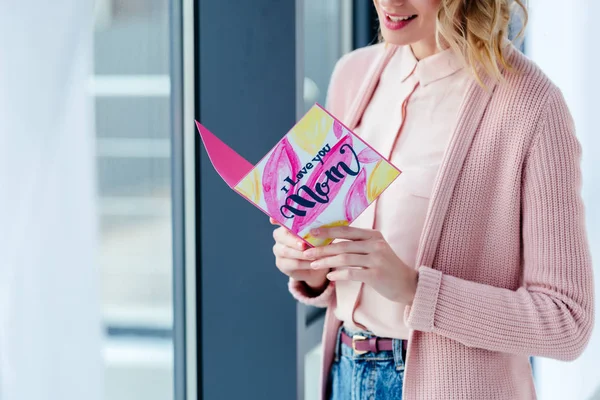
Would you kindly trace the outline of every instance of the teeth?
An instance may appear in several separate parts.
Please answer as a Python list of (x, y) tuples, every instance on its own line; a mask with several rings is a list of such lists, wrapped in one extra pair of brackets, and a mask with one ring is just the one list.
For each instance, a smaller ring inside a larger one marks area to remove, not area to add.
[(400, 17), (398, 16), (394, 16), (388, 15), (388, 18), (393, 22), (397, 22), (405, 20), (407, 20), (411, 17), (409, 16)]

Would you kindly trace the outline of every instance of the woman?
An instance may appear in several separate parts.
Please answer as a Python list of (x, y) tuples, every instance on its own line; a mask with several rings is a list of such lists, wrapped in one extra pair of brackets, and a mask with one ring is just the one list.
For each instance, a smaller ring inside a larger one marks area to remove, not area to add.
[(284, 227), (274, 230), (277, 267), (290, 277), (290, 291), (301, 302), (327, 308), (324, 336), (323, 399), (534, 399), (535, 393), (529, 359), (530, 355), (566, 360), (576, 359), (587, 345), (593, 324), (593, 281), (580, 192), (580, 150), (572, 120), (561, 93), (533, 63), (515, 49), (507, 40), (510, 0), (375, 0), (384, 43), (357, 50), (343, 57), (335, 68), (328, 94), (328, 109), (404, 172), (351, 227), (322, 228), (312, 234), (340, 239), (330, 246), (306, 250)]

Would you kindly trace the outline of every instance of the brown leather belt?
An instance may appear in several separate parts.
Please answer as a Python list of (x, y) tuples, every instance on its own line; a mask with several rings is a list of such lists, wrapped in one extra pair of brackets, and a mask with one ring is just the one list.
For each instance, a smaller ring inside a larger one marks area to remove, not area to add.
[[(364, 354), (369, 352), (388, 351), (393, 350), (393, 339), (386, 338), (372, 337), (368, 338), (360, 335), (349, 336), (346, 332), (341, 332), (341, 341), (345, 344), (353, 349), (356, 354)], [(403, 350), (407, 349), (407, 340), (402, 340)]]

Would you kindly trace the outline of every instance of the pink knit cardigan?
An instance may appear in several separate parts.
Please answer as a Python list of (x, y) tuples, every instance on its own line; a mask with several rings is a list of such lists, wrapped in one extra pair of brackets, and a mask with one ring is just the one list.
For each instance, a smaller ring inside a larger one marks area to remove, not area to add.
[[(485, 77), (486, 91), (474, 81), (467, 90), (454, 131), (435, 182), (417, 257), (419, 284), (412, 307), (406, 307), (404, 318), (410, 333), (404, 384), (404, 399), (448, 399), (499, 400), (532, 399), (536, 397), (529, 361), (531, 355), (566, 360), (576, 359), (587, 345), (593, 325), (593, 276), (584, 223), (584, 210), (581, 198), (580, 145), (575, 136), (573, 121), (561, 93), (536, 65), (510, 45), (506, 53), (515, 70), (503, 72), (506, 80), (497, 84)], [(336, 66), (329, 89), (328, 108), (351, 129), (356, 127), (373, 93), (383, 69), (396, 50), (394, 46), (375, 45), (355, 51), (343, 57)], [(326, 398), (327, 379), (333, 357), (337, 330), (340, 324), (332, 312), (336, 299), (333, 282), (320, 296), (313, 297), (301, 282), (290, 281), (290, 291), (300, 302), (328, 308), (323, 337), (322, 396)]]

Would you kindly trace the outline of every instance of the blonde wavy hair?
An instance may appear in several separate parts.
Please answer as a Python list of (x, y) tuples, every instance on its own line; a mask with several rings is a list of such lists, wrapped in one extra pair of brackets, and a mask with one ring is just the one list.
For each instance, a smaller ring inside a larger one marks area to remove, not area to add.
[(526, 0), (441, 0), (437, 16), (437, 27), (436, 38), (439, 48), (452, 47), (456, 53), (461, 55), (466, 65), (471, 69), (479, 83), (484, 86), (480, 73), (481, 70), (491, 78), (499, 81), (503, 80), (501, 69), (513, 70), (503, 51), (503, 41), (507, 38), (512, 15), (521, 17), (522, 27), (516, 38), (520, 38), (525, 30), (528, 18)]

